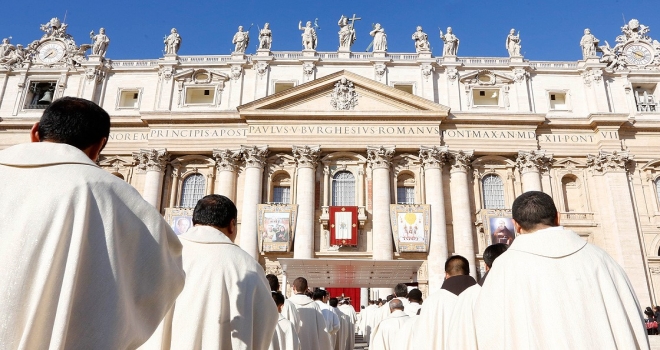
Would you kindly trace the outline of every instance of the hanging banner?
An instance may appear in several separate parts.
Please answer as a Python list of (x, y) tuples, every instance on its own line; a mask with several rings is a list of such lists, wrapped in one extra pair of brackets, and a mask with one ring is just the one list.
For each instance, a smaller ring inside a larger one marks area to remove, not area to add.
[(358, 206), (329, 206), (330, 246), (358, 246)]
[(427, 252), (428, 250), (430, 235), (430, 205), (426, 204), (390, 204), (390, 216), (391, 220), (393, 237), (397, 251), (401, 253), (408, 252)]
[(260, 204), (258, 207), (258, 218), (259, 244), (261, 252), (287, 252), (291, 251), (291, 244), (293, 241), (295, 233), (295, 226), (297, 214), (297, 205), (283, 204)]

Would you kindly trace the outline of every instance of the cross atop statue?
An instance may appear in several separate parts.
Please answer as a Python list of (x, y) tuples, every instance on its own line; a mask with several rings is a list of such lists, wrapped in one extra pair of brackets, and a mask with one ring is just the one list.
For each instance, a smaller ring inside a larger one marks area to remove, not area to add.
[(349, 19), (350, 23), (349, 25), (352, 30), (354, 27), (355, 21), (357, 20), (361, 20), (361, 18), (357, 17), (356, 18), (356, 14), (353, 14), (353, 17)]
[(356, 39), (356, 36), (354, 27), (355, 21), (362, 19), (353, 14), (352, 18), (347, 18), (343, 14), (338, 22), (340, 28), (339, 35), (339, 51), (350, 51), (350, 48)]

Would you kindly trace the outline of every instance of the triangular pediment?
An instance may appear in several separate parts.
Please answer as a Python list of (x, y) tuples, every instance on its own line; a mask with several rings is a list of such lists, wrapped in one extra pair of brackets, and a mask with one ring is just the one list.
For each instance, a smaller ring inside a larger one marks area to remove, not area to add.
[(291, 117), (302, 116), (312, 117), (345, 116), (378, 116), (385, 117), (410, 116), (444, 118), (449, 114), (449, 108), (423, 98), (344, 70), (314, 80), (287, 90), (262, 98), (238, 107), (239, 112), (243, 118), (255, 118), (269, 116)]

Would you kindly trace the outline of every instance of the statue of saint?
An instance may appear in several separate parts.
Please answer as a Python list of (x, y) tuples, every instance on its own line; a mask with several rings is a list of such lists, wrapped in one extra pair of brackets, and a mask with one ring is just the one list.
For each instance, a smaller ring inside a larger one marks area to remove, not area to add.
[(382, 52), (387, 51), (387, 36), (384, 30), (379, 23), (376, 23), (373, 30), (370, 32), (370, 36), (374, 37), (373, 42), (373, 52), (381, 51)]
[(99, 32), (100, 33), (95, 35), (94, 31), (90, 31), (90, 37), (93, 41), (92, 52), (93, 55), (105, 56), (108, 46), (110, 41), (108, 37), (105, 33), (105, 29), (100, 27)]
[(511, 29), (509, 35), (507, 36), (506, 43), (506, 47), (508, 51), (510, 57), (520, 57), (521, 44), (520, 33), (516, 35), (515, 33), (515, 29)]
[(238, 29), (232, 40), (232, 43), (235, 44), (235, 48), (234, 52), (241, 53), (245, 53), (246, 49), (249, 44), (249, 31), (243, 31), (243, 26), (239, 26)]
[(0, 58), (7, 56), (8, 56), (11, 51), (14, 50), (14, 46), (10, 43), (10, 39), (6, 38), (5, 38), (3, 39), (2, 40), (2, 44), (0, 44)]
[(582, 49), (583, 59), (585, 59), (593, 57), (597, 57), (596, 53), (599, 41), (592, 33), (591, 35), (590, 29), (584, 29), (584, 34), (580, 41), (580, 45)]
[(456, 56), (457, 54), (460, 41), (453, 33), (452, 27), (447, 27), (447, 33), (443, 35), (442, 31), (440, 31), (440, 37), (442, 41), (443, 39), (444, 44), (443, 51), (443, 56)]
[(171, 34), (165, 38), (164, 42), (165, 46), (165, 53), (168, 54), (176, 55), (180, 47), (182, 39), (181, 38), (176, 29), (177, 28), (172, 28), (171, 30)]
[(264, 49), (269, 50), (271, 49), (272, 41), (272, 30), (271, 32), (269, 23), (265, 23), (264, 28), (260, 30), (259, 35), (259, 49)]
[(317, 44), (317, 35), (315, 30), (312, 26), (311, 21), (307, 21), (305, 27), (302, 27), (302, 20), (299, 23), (299, 30), (303, 31), (302, 35), (301, 33), (302, 39), (303, 50), (316, 50)]
[(418, 53), (423, 52), (430, 52), (430, 45), (428, 40), (428, 36), (427, 34), (423, 32), (423, 30), (421, 26), (417, 26), (416, 31), (412, 36), (412, 40), (414, 40), (416, 52)]
[(349, 51), (352, 45), (356, 39), (356, 35), (354, 27), (354, 23), (349, 23), (349, 19), (342, 15), (338, 22), (340, 29), (338, 33), (339, 35), (339, 50)]

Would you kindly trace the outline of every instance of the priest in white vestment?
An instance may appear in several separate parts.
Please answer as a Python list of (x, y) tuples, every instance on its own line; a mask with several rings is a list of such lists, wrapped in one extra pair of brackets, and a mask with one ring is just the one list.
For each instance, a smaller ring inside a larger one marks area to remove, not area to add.
[(403, 303), (398, 299), (394, 299), (389, 302), (389, 307), (392, 311), (388, 318), (382, 320), (375, 330), (369, 348), (371, 350), (395, 350), (399, 349), (396, 345), (400, 330), (406, 322), (410, 320), (410, 318), (404, 311)]
[[(403, 284), (404, 283), (400, 283), (395, 286), (394, 291), (395, 298), (401, 301), (404, 307), (404, 309), (408, 307), (409, 302), (407, 298), (408, 291), (407, 289), (407, 285)], [(376, 325), (380, 322), (388, 317), (391, 312), (386, 302), (385, 306), (380, 308), (381, 314), (376, 317)]]
[(317, 303), (304, 294), (308, 287), (307, 280), (302, 277), (297, 277), (293, 283), (294, 295), (289, 299), (294, 305), (298, 311), (301, 322), (301, 327), (299, 333), (299, 337), (302, 350), (314, 349), (315, 350), (332, 350), (330, 335), (326, 331), (326, 322)]
[[(272, 293), (272, 295), (279, 312), (279, 317), (277, 326), (273, 338), (273, 342), (269, 350), (300, 350), (300, 343), (297, 332), (293, 323), (284, 317), (281, 313), (285, 300), (284, 296), (279, 292)], [(268, 276), (274, 276), (273, 274)]]
[(194, 227), (179, 236), (183, 245), (183, 266), (186, 273), (186, 285), (176, 301), (171, 318), (165, 319), (161, 335), (157, 331), (143, 348), (148, 349), (239, 349), (264, 350), (268, 349), (278, 322), (278, 313), (262, 268), (254, 258), (234, 243), (237, 234), (236, 227), (237, 209), (231, 200), (224, 196), (215, 194), (206, 196), (199, 200), (194, 210), (192, 219)]
[(447, 259), (445, 266), (445, 280), (442, 285), (440, 290), (431, 295), (425, 299), (420, 310), (420, 315), (414, 319), (415, 323), (407, 340), (409, 344), (415, 344), (417, 349), (441, 350), (445, 348), (445, 343), (448, 337), (453, 336), (448, 331), (452, 314), (459, 295), (464, 292), (468, 288), (477, 284), (475, 280), (469, 274), (469, 261), (460, 255), (454, 255)]
[(374, 319), (375, 313), (379, 311), (378, 307), (373, 300), (369, 300), (367, 307), (361, 311), (360, 315), (361, 321), (360, 319), (361, 324), (360, 327), (362, 331), (363, 338), (368, 344), (370, 340), (370, 336), (372, 332), (375, 327), (373, 323)]
[[(280, 311), (279, 311), (282, 316), (291, 321), (295, 328), (296, 332), (300, 331), (301, 322), (299, 317), (298, 312), (294, 305), (286, 298), (282, 307)], [(280, 285), (279, 280), (274, 274), (269, 274), (265, 276), (267, 279), (272, 293), (276, 293), (280, 289)]]
[(340, 318), (340, 328), (337, 334), (337, 340), (334, 347), (335, 350), (353, 350), (355, 342), (355, 332), (354, 319), (350, 312), (351, 310), (355, 315), (354, 309), (349, 305), (339, 305), (339, 300), (336, 298), (331, 298), (329, 302), (330, 305)]
[(356, 331), (356, 327), (358, 320), (358, 316), (354, 308), (350, 303), (350, 299), (344, 299), (340, 301), (339, 300), (339, 305), (338, 307), (342, 312), (348, 316), (350, 320), (353, 327), (351, 331), (351, 338), (353, 338), (353, 343), (354, 341), (354, 335)]
[(331, 345), (333, 349), (337, 341), (337, 334), (339, 330), (340, 326), (340, 321), (339, 317), (331, 307), (326, 303), (329, 299), (326, 291), (321, 289), (316, 289), (313, 294), (313, 298), (319, 307), (324, 318), (326, 323), (326, 331), (330, 335)]
[(414, 317), (418, 315), (418, 311), (420, 310), (422, 301), (423, 301), (422, 294), (419, 289), (415, 288), (408, 292), (407, 298), (410, 303), (405, 307), (405, 311), (409, 316)]
[(477, 299), (474, 315), (478, 345), (480, 349), (648, 349), (649, 345), (640, 305), (624, 270), (603, 250), (587, 242), (575, 233), (559, 225), (559, 215), (551, 197), (542, 192), (530, 191), (519, 196), (512, 205), (512, 215), (517, 236), (507, 251), (499, 257), (492, 267)]
[(110, 117), (105, 111), (91, 101), (65, 96), (53, 102), (30, 132), (31, 143), (15, 145), (0, 152), (0, 234), (3, 242), (0, 247), (0, 349), (122, 349), (135, 348), (145, 342), (154, 331), (182, 289), (185, 277), (181, 265), (181, 245), (172, 230), (157, 210), (143, 199), (132, 186), (97, 166), (96, 162), (110, 132)]

